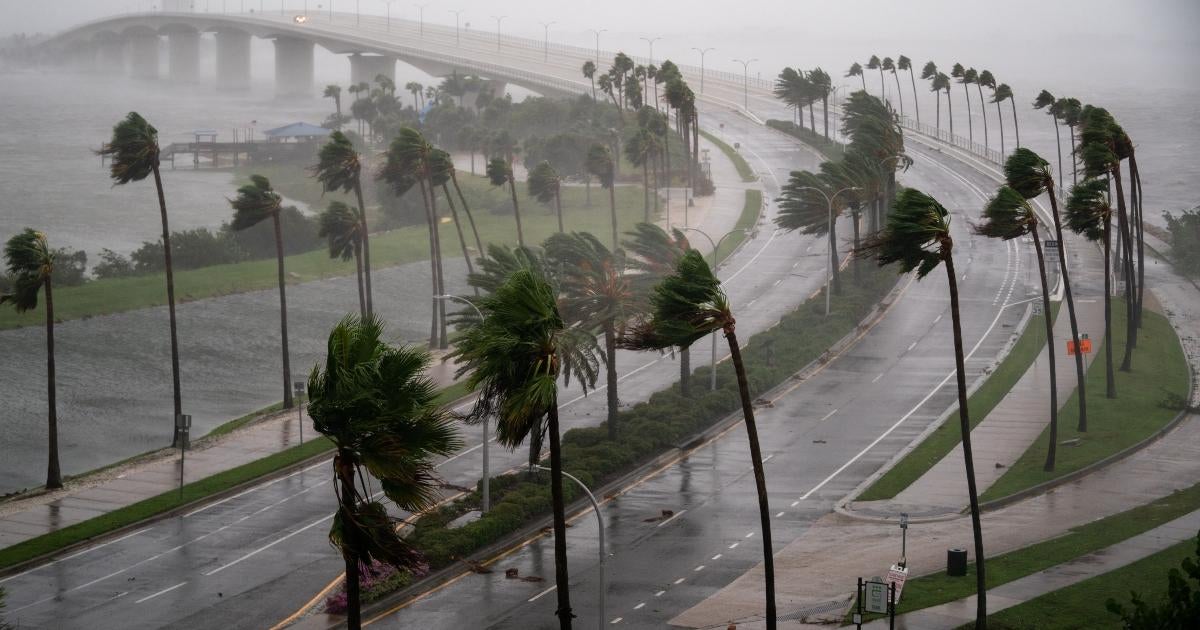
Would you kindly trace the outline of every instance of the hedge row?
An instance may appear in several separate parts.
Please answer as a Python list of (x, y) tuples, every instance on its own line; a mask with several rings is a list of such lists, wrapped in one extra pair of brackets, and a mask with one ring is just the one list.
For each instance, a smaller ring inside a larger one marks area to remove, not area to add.
[[(619, 440), (609, 442), (605, 425), (568, 430), (562, 438), (564, 468), (592, 488), (609, 481), (673, 447), (683, 439), (709, 427), (739, 408), (739, 397), (731, 362), (718, 364), (718, 390), (708, 390), (709, 366), (694, 370), (690, 398), (682, 395), (678, 384), (652, 395), (649, 400), (619, 413)], [(895, 283), (895, 273), (863, 264), (860, 282), (844, 282), (844, 294), (834, 297), (831, 315), (825, 318), (823, 295), (809, 301), (782, 319), (779, 324), (750, 338), (743, 350), (752, 395), (759, 396), (815, 360), (856, 327)], [(443, 567), (551, 512), (548, 474), (521, 473), (494, 477), (491, 482), (492, 510), (477, 520), (452, 530), (447, 523), (467, 512), (479, 508), (479, 489), (419, 519), (408, 539), (424, 553), (432, 569)], [(568, 503), (579, 494), (574, 483), (563, 486)]]
[(830, 160), (838, 160), (842, 158), (844, 151), (841, 145), (831, 140), (827, 140), (824, 136), (807, 128), (799, 126), (790, 121), (772, 119), (765, 122), (767, 126), (783, 132), (799, 139), (817, 150)]

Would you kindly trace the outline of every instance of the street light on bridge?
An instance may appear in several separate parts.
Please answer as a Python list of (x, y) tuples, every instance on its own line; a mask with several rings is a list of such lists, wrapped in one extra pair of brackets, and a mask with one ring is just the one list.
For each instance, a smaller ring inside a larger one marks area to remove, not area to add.
[(748, 68), (750, 64), (758, 60), (756, 57), (745, 61), (738, 59), (733, 59), (734, 62), (741, 63), (744, 68), (744, 109), (748, 111)]
[(496, 38), (497, 48), (497, 52), (500, 52), (501, 48), (501, 24), (502, 20), (509, 16), (506, 15), (499, 16), (490, 16), (496, 20), (497, 25)]
[(641, 37), (640, 39), (647, 42), (649, 47), (649, 59), (648, 64), (654, 64), (653, 47), (654, 42), (663, 39), (662, 37), (655, 37), (651, 38)]
[(600, 35), (609, 29), (589, 29), (589, 31), (595, 35), (595, 64), (599, 66)]
[(460, 28), (461, 14), (465, 11), (461, 10), (449, 10), (449, 12), (454, 14), (456, 18), (456, 25), (455, 29), (456, 41), (456, 47), (460, 45)]
[(556, 21), (552, 21), (548, 22), (539, 22), (544, 28), (544, 60), (548, 61), (548, 48), (549, 42), (548, 37), (549, 27), (557, 23)]
[[(859, 187), (850, 187), (844, 188), (836, 192), (831, 196), (823, 190), (813, 187), (806, 186), (797, 188), (796, 190), (809, 190), (814, 191), (822, 195), (827, 201), (828, 209), (827, 230), (832, 235), (833, 211), (833, 202), (839, 194), (849, 191), (857, 191), (862, 189)], [(828, 271), (825, 286), (825, 317), (829, 316), (831, 305), (830, 295), (833, 271), (833, 260), (835, 243), (831, 237), (828, 244)]]
[[(683, 231), (691, 231), (699, 233), (707, 239), (712, 247), (712, 259), (711, 266), (715, 269), (718, 263), (717, 257), (720, 246), (724, 239), (732, 235), (737, 234), (749, 235), (750, 230), (744, 229), (737, 229), (729, 231), (714, 242), (711, 236), (704, 231), (697, 228), (689, 227), (683, 227)], [(715, 391), (717, 386), (716, 381), (716, 361), (717, 333), (713, 332), (711, 336), (712, 340), (710, 366), (711, 366), (710, 377), (710, 389)]]
[(418, 12), (418, 36), (423, 38), (423, 13), (424, 9), (429, 5), (427, 4), (418, 4), (414, 5)]
[(702, 48), (694, 47), (691, 49), (699, 52), (701, 57), (700, 70), (700, 93), (704, 94), (705, 57), (706, 53), (716, 49), (713, 47)]

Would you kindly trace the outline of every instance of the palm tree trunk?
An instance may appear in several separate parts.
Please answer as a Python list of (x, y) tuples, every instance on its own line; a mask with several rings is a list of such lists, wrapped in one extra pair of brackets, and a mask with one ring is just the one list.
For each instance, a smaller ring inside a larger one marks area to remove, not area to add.
[(516, 190), (516, 184), (510, 170), (509, 180), (510, 186), (510, 190), (517, 230), (518, 240), (519, 247), (524, 247), (523, 231)]
[(471, 258), (459, 218), (449, 190), (448, 184), (444, 182), (442, 186), (452, 217), (456, 230), (461, 249), (467, 268), (468, 276), (474, 273)]
[(910, 66), (910, 80), (912, 84), (912, 88), (914, 99), (914, 105), (916, 113), (917, 122), (920, 123), (919, 110), (919, 100), (917, 94), (915, 82), (915, 75)]
[[(644, 222), (649, 223), (650, 221), (650, 200), (649, 177), (649, 156), (643, 156), (643, 181), (644, 203)], [(562, 231), (560, 220), (560, 232)]]
[[(699, 143), (700, 133), (698, 123), (698, 111), (693, 109), (692, 124), (692, 154), (693, 158), (692, 163), (692, 168), (696, 170), (696, 176), (700, 175), (698, 169), (699, 167)], [(693, 192), (693, 198), (695, 195), (693, 190)]]
[[(353, 550), (357, 547), (357, 541), (353, 540), (355, 529), (347, 527), (343, 529), (343, 555), (345, 567), (345, 591), (347, 595), (346, 613), (347, 617), (347, 629), (352, 630), (361, 629), (359, 558)], [(342, 451), (335, 460), (335, 464), (341, 487), (339, 500), (343, 521), (351, 520), (355, 511), (354, 469), (352, 462), (353, 454)]]
[(1053, 333), (1053, 320), (1050, 302), (1048, 282), (1042, 245), (1036, 226), (1031, 232), (1037, 256), (1042, 292), (1042, 302), (1045, 321), (1050, 385), (1050, 432), (1047, 455), (1043, 471), (1050, 472), (1055, 469), (1056, 449), (1058, 432), (1057, 377), (1056, 368), (1055, 345)]
[[(853, 239), (853, 246), (854, 252), (860, 252), (860, 224), (861, 212), (858, 210), (854, 210), (851, 215), (852, 219)], [(853, 275), (856, 285), (860, 279), (860, 274), (859, 265), (856, 258), (852, 256), (851, 263), (853, 270)]]
[(360, 317), (366, 320), (367, 314), (364, 287), (364, 279), (361, 246), (357, 242), (354, 246), (354, 255), (356, 266), (356, 271), (357, 285), (360, 309)]
[(815, 114), (814, 109), (816, 104), (811, 101), (808, 108), (809, 112), (810, 128), (815, 136), (816, 133), (815, 122)]
[(828, 236), (829, 242), (829, 252), (830, 258), (833, 294), (841, 295), (840, 270), (840, 265), (839, 256), (837, 251), (836, 230), (836, 217), (831, 210), (828, 224), (829, 232)]
[(62, 482), (59, 458), (57, 422), (56, 387), (56, 371), (54, 329), (54, 312), (52, 286), (51, 278), (47, 277), (44, 284), (46, 307), (47, 386), (48, 420), (48, 460), (46, 488), (51, 490), (61, 488)]
[(356, 177), (354, 184), (354, 188), (360, 215), (360, 219), (363, 231), (362, 238), (363, 263), (367, 312), (368, 316), (373, 315), (373, 294), (371, 276), (368, 221), (361, 186), (361, 181)]
[(428, 347), (432, 349), (439, 346), (438, 329), (440, 300), (437, 298), (440, 294), (438, 287), (438, 268), (436, 251), (434, 219), (432, 215), (425, 178), (419, 176), (418, 181), (425, 213), (430, 254), (431, 280), (431, 326)]
[(618, 384), (615, 360), (616, 346), (616, 333), (611, 321), (604, 326), (605, 353), (604, 353), (606, 368), (607, 419), (607, 432), (609, 440), (615, 442), (618, 436)]
[(671, 218), (670, 214), (671, 210), (670, 204), (671, 198), (672, 174), (671, 170), (669, 144), (670, 136), (669, 132), (664, 134), (664, 150), (666, 191), (666, 227), (669, 232), (671, 225)]
[(661, 157), (656, 148), (651, 156), (653, 173), (654, 188), (653, 192), (654, 210), (656, 216), (659, 209), (659, 194), (661, 186)]
[(829, 133), (828, 99), (828, 92), (822, 96), (823, 106), (823, 114), (824, 136), (827, 141), (830, 140)]
[(1104, 307), (1105, 335), (1104, 342), (1106, 358), (1106, 397), (1112, 399), (1117, 398), (1113, 363), (1111, 313), (1111, 258), (1112, 254), (1111, 239), (1111, 217), (1106, 216), (1103, 228), (1104, 254)]
[(1118, 228), (1120, 232), (1120, 246), (1124, 259), (1121, 272), (1125, 280), (1126, 336), (1123, 360), (1119, 369), (1124, 372), (1131, 371), (1132, 353), (1136, 337), (1136, 327), (1134, 281), (1132, 266), (1133, 248), (1131, 236), (1130, 222), (1124, 194), (1123, 178), (1122, 178), (1119, 163), (1113, 171), (1113, 180), (1115, 184), (1118, 209)]
[[(182, 415), (179, 348), (178, 342), (176, 308), (171, 242), (165, 198), (159, 167), (155, 163), (153, 170), (159, 205), (163, 232), (164, 260), (167, 289), (171, 353), (174, 417)], [(172, 447), (178, 447), (180, 443), (180, 436), (176, 430), (172, 442)]]
[(999, 125), (1001, 148), (1001, 161), (1003, 161), (1006, 154), (1003, 124), (1002, 111), (999, 103), (996, 103)]
[(761, 452), (748, 381), (733, 323), (731, 321), (724, 329), (736, 375), (750, 449), (759, 507), (764, 560), (765, 596), (765, 615), (768, 630), (775, 630), (776, 624), (775, 583), (769, 501)]
[(591, 188), (591, 176), (586, 174), (584, 175), (585, 185), (585, 208), (591, 208), (592, 204), (590, 192)]
[(680, 387), (681, 395), (686, 398), (690, 396), (690, 379), (691, 375), (690, 360), (690, 346), (680, 347)]
[(965, 469), (967, 480), (973, 534), (976, 565), (976, 585), (977, 591), (976, 630), (986, 630), (986, 616), (987, 618), (985, 560), (980, 519), (980, 514), (971, 443), (969, 413), (960, 316), (959, 297), (952, 251), (947, 251), (944, 256), (949, 284), (955, 353), (959, 414)]
[(859, 75), (862, 83), (863, 92), (866, 92), (867, 89), (865, 85), (865, 73), (860, 73)]
[(885, 85), (884, 72), (882, 66), (879, 69), (881, 88), (880, 97), (881, 101), (887, 102), (885, 95)]
[[(436, 290), (438, 296), (446, 294), (445, 283), (444, 258), (441, 250), (442, 242), (440, 236), (440, 223), (436, 203), (436, 190), (430, 178), (428, 191), (433, 230), (433, 239), (437, 269), (437, 283)], [(446, 349), (448, 345), (446, 304), (444, 300), (436, 299), (438, 312), (439, 342), (438, 349)]]
[(612, 228), (613, 248), (615, 250), (619, 247), (618, 232), (618, 221), (615, 206), (615, 180), (609, 185), (610, 207), (610, 212)]
[(1143, 194), (1140, 173), (1138, 169), (1135, 156), (1131, 153), (1129, 160), (1131, 190), (1136, 191), (1137, 202), (1133, 205), (1136, 215), (1138, 258), (1138, 290), (1136, 316), (1138, 330), (1142, 325), (1142, 319), (1145, 279), (1144, 219), (1143, 214)]
[(948, 111), (949, 130), (952, 140), (954, 135), (954, 121), (953, 117), (951, 93), (950, 89), (947, 87), (945, 94), (947, 99)]
[(1078, 432), (1082, 433), (1087, 431), (1086, 379), (1083, 356), (1080, 350), (1080, 339), (1073, 295), (1072, 285), (1070, 279), (1062, 227), (1055, 190), (1051, 189), (1049, 193), (1056, 235), (1059, 243), (1060, 270), (1062, 277), (1071, 328), (1072, 340), (1076, 350), (1075, 357), (1079, 411)]
[(454, 184), (455, 190), (461, 202), (476, 243), (478, 254), (482, 256), (484, 252), (479, 234), (474, 221), (472, 213), (459, 185), (456, 176), (456, 171), (452, 168), (450, 171), (451, 180)]
[(903, 102), (903, 97), (897, 72), (893, 71), (893, 75), (897, 86), (897, 97), (900, 107), (900, 115), (904, 117)]
[(969, 141), (972, 146), (973, 144), (973, 123), (969, 98), (969, 88), (967, 84), (963, 82), (966, 105), (966, 110), (968, 117), (968, 121)]
[(562, 486), (562, 468), (557, 399), (550, 406), (548, 413), (548, 430), (550, 441), (551, 483), (553, 518), (555, 567), (555, 579), (558, 607), (555, 614), (559, 617), (560, 630), (571, 630), (573, 615), (570, 604), (566, 541), (565, 503)]
[(988, 124), (986, 116), (986, 105), (982, 91), (982, 84), (976, 83), (978, 92), (981, 112), (981, 118), (983, 122), (985, 145), (985, 152), (990, 149), (989, 133)]
[(1010, 103), (1012, 107), (1013, 114), (1013, 118), (1015, 133), (1016, 144), (1017, 148), (1020, 148), (1019, 129), (1019, 120), (1017, 116), (1017, 111), (1015, 105), (1015, 98), (1010, 97)]
[(561, 183), (555, 186), (555, 206), (559, 233), (564, 233), (564, 226), (562, 209), (561, 198)]
[(283, 409), (291, 409), (293, 405), (291, 386), (290, 356), (287, 323), (287, 308), (283, 242), (280, 217), (277, 211), (273, 216), (273, 220), (277, 257), (277, 271), (280, 300), (280, 324), (282, 351), (283, 388), (284, 392)]
[(939, 89), (939, 92), (935, 99), (937, 109), (936, 120), (936, 126), (937, 134), (940, 138), (940, 101), (941, 95)]

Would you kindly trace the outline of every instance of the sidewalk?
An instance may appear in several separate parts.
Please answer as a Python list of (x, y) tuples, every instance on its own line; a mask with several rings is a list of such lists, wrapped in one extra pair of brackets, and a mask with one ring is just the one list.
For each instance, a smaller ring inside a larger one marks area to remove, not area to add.
[[(8, 547), (113, 511), (178, 488), (180, 471), (180, 451), (165, 449), (113, 467), (69, 481), (63, 489), (25, 498), (14, 499), (0, 504), (0, 548)], [(300, 444), (296, 409), (275, 413), (270, 417), (206, 443), (198, 441), (195, 450), (187, 451), (184, 469), (184, 483), (190, 483), (266, 457)], [(431, 366), (429, 375), (440, 387), (452, 383), (453, 367), (436, 361)], [(317, 436), (306, 413), (304, 439), (309, 442)]]
[[(1073, 560), (988, 590), (988, 611), (989, 615), (1096, 576), (1118, 569), (1184, 541), (1193, 540), (1200, 525), (1200, 511), (1195, 511), (1143, 533), (1098, 551), (1081, 556)], [(975, 621), (976, 596), (965, 598), (896, 617), (895, 628), (902, 630), (950, 630)], [(873, 629), (888, 628), (888, 620), (882, 619), (862, 626)]]
[[(1036, 440), (1048, 424), (1050, 399), (1048, 349), (1044, 347), (1037, 359), (996, 407), (971, 431), (976, 465), (976, 479), (980, 493), (984, 492), (1012, 466)], [(851, 504), (848, 509), (869, 514), (894, 515), (904, 511), (919, 514), (960, 512), (969, 502), (966, 485), (963, 480), (963, 452), (960, 444), (893, 500)], [(1059, 410), (1063, 409), (1078, 385), (1074, 358), (1064, 354), (1066, 343), (1070, 338), (1070, 320), (1063, 304), (1054, 326)], [(1098, 300), (1079, 300), (1075, 305), (1080, 332), (1089, 334), (1097, 350), (1103, 337), (1103, 304)], [(1085, 356), (1085, 369), (1096, 356), (1094, 352)], [(953, 414), (946, 422), (957, 422), (957, 414)]]

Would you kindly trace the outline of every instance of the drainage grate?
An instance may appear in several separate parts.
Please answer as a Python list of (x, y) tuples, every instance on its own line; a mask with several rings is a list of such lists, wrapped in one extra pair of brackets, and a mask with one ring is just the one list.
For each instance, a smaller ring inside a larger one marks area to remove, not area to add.
[(830, 612), (849, 606), (853, 598), (849, 598), (845, 600), (838, 600), (815, 605), (804, 609), (783, 615), (778, 617), (778, 620), (801, 620), (814, 615)]

